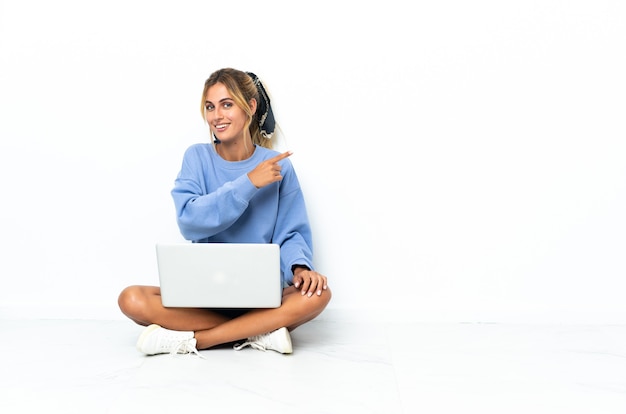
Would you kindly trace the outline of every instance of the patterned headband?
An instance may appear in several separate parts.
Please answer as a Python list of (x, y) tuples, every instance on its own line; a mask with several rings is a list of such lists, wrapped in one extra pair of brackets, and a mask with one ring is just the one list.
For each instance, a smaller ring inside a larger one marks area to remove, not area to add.
[(262, 136), (267, 139), (271, 139), (275, 129), (275, 118), (270, 103), (270, 99), (261, 82), (255, 74), (251, 72), (246, 72), (252, 79), (258, 90), (260, 98), (258, 103), (257, 112), (259, 115), (259, 125)]

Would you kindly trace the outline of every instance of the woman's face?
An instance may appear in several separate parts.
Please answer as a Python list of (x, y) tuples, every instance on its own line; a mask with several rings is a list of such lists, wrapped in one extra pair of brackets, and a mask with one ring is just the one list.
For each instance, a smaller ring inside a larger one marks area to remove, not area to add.
[(211, 130), (219, 140), (225, 143), (244, 139), (244, 129), (249, 116), (238, 106), (235, 103), (227, 89), (222, 83), (218, 83), (208, 88), (205, 98), (205, 116)]

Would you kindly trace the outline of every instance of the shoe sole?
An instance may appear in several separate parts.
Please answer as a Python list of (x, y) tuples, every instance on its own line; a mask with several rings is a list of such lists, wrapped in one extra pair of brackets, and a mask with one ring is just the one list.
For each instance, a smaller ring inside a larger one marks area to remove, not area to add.
[(153, 331), (160, 328), (160, 325), (154, 324), (152, 324), (145, 328), (138, 339), (136, 346), (137, 350), (143, 353), (146, 353), (142, 348), (144, 342), (146, 337), (150, 335)]

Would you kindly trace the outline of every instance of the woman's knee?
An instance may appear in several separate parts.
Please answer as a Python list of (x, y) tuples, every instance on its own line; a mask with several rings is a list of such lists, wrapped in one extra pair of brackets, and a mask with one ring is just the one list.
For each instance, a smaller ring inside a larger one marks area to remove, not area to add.
[(303, 297), (300, 303), (302, 307), (302, 311), (306, 314), (318, 314), (322, 312), (326, 307), (331, 300), (332, 294), (330, 288), (326, 288), (328, 289), (322, 291), (321, 295), (314, 294), (313, 296), (309, 297)]
[(120, 309), (124, 314), (132, 319), (136, 319), (145, 305), (145, 295), (142, 291), (141, 286), (129, 286), (122, 290), (118, 298), (118, 305)]
[(323, 291), (321, 296), (323, 307), (322, 305), (321, 310), (323, 310), (327, 306), (330, 301), (332, 297), (332, 292), (330, 288), (327, 288), (327, 289)]
[(329, 303), (332, 296), (332, 292), (330, 288), (328, 286), (327, 288), (320, 291), (320, 295), (317, 294), (317, 292), (312, 295), (311, 298), (315, 297), (318, 299), (320, 306), (324, 306), (324, 307)]

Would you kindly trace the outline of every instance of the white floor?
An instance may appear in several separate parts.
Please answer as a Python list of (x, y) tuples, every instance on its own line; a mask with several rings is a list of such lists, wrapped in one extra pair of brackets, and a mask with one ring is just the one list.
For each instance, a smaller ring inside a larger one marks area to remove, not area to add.
[(597, 414), (626, 413), (626, 325), (537, 325), (462, 323), (368, 324), (365, 320), (326, 317), (301, 327), (292, 334), (294, 353), (288, 356), (248, 348), (238, 352), (228, 349), (201, 351), (207, 360), (188, 355), (144, 357), (134, 349), (135, 342), (142, 328), (124, 320), (0, 320), (0, 413), (197, 413), (408, 413), (592, 413)]

